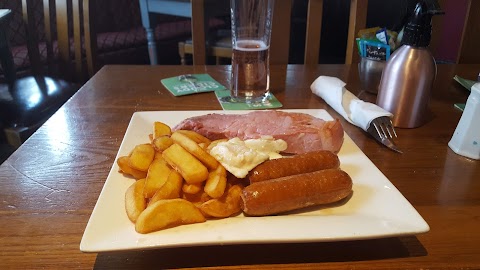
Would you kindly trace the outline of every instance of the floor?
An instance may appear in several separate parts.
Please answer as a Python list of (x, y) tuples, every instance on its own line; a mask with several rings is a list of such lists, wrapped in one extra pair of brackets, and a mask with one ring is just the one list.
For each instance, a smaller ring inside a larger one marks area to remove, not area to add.
[(1, 164), (14, 152), (14, 148), (13, 147), (9, 145), (4, 143), (0, 143), (0, 164)]

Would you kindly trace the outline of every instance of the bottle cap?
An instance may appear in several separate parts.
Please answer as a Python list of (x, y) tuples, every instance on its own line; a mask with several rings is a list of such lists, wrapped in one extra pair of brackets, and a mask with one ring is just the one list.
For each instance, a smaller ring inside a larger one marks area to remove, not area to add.
[(407, 45), (418, 47), (426, 47), (429, 45), (431, 38), (431, 33), (432, 29), (431, 20), (433, 15), (439, 15), (444, 13), (440, 8), (436, 0), (422, 0), (417, 3), (413, 14), (410, 18), (405, 28), (402, 41), (402, 44)]

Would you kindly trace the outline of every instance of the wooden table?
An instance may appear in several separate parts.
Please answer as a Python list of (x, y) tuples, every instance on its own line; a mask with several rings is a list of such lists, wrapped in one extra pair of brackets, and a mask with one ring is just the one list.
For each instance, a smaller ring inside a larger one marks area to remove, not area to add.
[[(347, 133), (365, 153), (415, 207), (432, 228), (429, 232), (422, 235), (344, 242), (218, 246), (174, 248), (170, 249), (89, 254), (80, 252), (79, 245), (83, 232), (115, 157), (132, 114), (136, 111), (153, 110), (200, 110), (221, 109), (212, 93), (174, 98), (160, 83), (160, 79), (186, 73), (208, 73), (227, 86), (230, 66), (105, 66), (70, 100), (0, 167), (0, 269), (114, 269), (173, 268), (256, 269), (260, 268), (333, 269), (345, 268), (366, 269), (455, 269), (480, 268), (480, 161), (472, 161), (457, 155), (446, 146), (462, 114), (452, 106), (457, 102), (465, 102), (468, 92), (451, 79), (456, 74), (468, 78), (476, 78), (480, 65), (440, 65), (431, 103), (433, 118), (428, 124), (416, 129), (398, 129), (397, 145), (405, 152), (401, 156), (381, 146), (364, 132), (342, 120)], [(309, 86), (318, 75), (337, 76), (348, 83), (347, 88), (368, 100), (373, 97), (359, 92), (357, 66), (339, 65), (322, 65), (312, 67), (292, 66), (272, 66), (272, 89), (285, 108), (324, 108), (335, 117), (339, 116), (319, 98), (311, 94)]]

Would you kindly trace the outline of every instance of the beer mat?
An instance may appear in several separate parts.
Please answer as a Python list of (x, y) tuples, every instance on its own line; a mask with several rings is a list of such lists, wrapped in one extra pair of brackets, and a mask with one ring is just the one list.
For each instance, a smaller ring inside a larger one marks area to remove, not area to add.
[[(471, 91), (471, 87), (477, 82), (473, 80), (469, 80), (461, 77), (455, 74), (454, 79), (456, 81), (466, 89), (469, 91)], [(453, 105), (455, 108), (463, 112), (466, 104), (464, 103), (457, 103)]]
[(161, 82), (165, 87), (171, 93), (175, 96), (181, 96), (200, 93), (227, 89), (219, 83), (208, 74), (186, 74), (168, 78), (162, 79)]
[(476, 81), (465, 79), (457, 75), (455, 75), (454, 78), (454, 80), (458, 82), (460, 84), (465, 88), (470, 91), (471, 91), (471, 87), (476, 83), (477, 83)]
[(464, 103), (455, 103), (454, 106), (455, 108), (463, 112), (465, 108), (466, 104)]
[(248, 110), (269, 109), (280, 108), (283, 106), (272, 93), (269, 93), (265, 101), (263, 102), (253, 103), (237, 102), (231, 99), (230, 91), (226, 90), (219, 90), (214, 92), (220, 104), (224, 110)]
[(456, 74), (453, 78), (454, 80), (464, 87), (469, 91), (471, 91), (472, 87), (476, 82), (471, 80), (465, 79), (457, 75)]

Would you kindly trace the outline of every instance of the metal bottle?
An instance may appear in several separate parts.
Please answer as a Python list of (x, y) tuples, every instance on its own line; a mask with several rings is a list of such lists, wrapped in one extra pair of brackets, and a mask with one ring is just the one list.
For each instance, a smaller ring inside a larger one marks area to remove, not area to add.
[(377, 105), (394, 114), (393, 121), (394, 127), (409, 128), (414, 128), (424, 124), (428, 113), (428, 105), (431, 91), (436, 74), (436, 65), (433, 57), (427, 47), (429, 45), (431, 37), (431, 19), (433, 15), (439, 14), (443, 14), (436, 0), (424, 0), (417, 3), (414, 13), (405, 27), (401, 47), (395, 51), (387, 62), (382, 74), (377, 97)]

